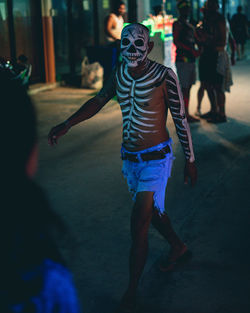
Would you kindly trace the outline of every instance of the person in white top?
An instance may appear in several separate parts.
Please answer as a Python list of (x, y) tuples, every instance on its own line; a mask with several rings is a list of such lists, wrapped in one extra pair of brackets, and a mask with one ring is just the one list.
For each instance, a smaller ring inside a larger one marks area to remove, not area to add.
[(124, 1), (119, 1), (121, 2), (118, 2), (115, 9), (113, 13), (110, 13), (106, 20), (105, 26), (105, 30), (107, 41), (111, 43), (121, 39), (121, 33), (123, 26), (124, 22), (123, 15), (124, 15), (126, 11), (126, 7)]

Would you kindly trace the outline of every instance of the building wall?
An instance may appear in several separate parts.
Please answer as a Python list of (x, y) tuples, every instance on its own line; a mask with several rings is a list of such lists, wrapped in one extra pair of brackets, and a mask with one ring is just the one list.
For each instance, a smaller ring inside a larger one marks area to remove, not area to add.
[(43, 47), (42, 34), (41, 5), (39, 1), (25, 0), (0, 0), (0, 56), (15, 62), (19, 55), (23, 54), (28, 57), (28, 61), (32, 64), (32, 74), (31, 81), (39, 81), (44, 79)]
[(0, 50), (0, 56), (5, 58), (9, 58), (10, 56), (10, 49), (9, 32), (8, 19), (8, 15), (7, 0), (0, 0), (0, 43), (1, 41)]

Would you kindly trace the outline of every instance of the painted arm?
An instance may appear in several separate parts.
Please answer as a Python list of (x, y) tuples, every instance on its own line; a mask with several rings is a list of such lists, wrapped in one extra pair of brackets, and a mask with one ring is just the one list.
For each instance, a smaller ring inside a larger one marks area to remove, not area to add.
[(53, 146), (53, 145), (57, 144), (57, 140), (62, 136), (66, 134), (72, 126), (79, 124), (79, 123), (92, 117), (99, 112), (108, 101), (114, 97), (115, 93), (114, 74), (114, 70), (112, 75), (105, 85), (96, 96), (92, 98), (82, 105), (80, 109), (76, 111), (76, 112), (63, 122), (59, 124), (51, 129), (48, 135), (48, 141), (49, 145)]
[(168, 99), (168, 104), (175, 126), (178, 137), (183, 149), (186, 161), (184, 172), (184, 182), (187, 183), (189, 177), (193, 186), (196, 183), (197, 177), (197, 171), (194, 162), (195, 161), (192, 143), (192, 140), (189, 125), (186, 118), (185, 109), (182, 92), (176, 75), (175, 74), (172, 69), (169, 69), (168, 74), (166, 78), (167, 89)]

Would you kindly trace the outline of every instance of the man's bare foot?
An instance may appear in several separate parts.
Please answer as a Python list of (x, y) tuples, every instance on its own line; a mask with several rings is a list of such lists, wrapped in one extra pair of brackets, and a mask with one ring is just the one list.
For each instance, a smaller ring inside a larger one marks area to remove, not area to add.
[(202, 115), (200, 109), (197, 108), (196, 113), (195, 111), (194, 115), (200, 117)]
[(184, 246), (177, 246), (171, 249), (168, 256), (166, 260), (163, 260), (159, 266), (160, 270), (164, 272), (173, 270), (176, 264), (188, 260), (192, 255), (191, 251), (189, 250), (185, 244), (182, 245)]
[(115, 313), (135, 313), (136, 309), (136, 296), (133, 292), (133, 294), (127, 291), (123, 296), (117, 309)]
[(194, 117), (190, 115), (187, 115), (187, 121), (190, 123), (200, 122), (200, 119)]

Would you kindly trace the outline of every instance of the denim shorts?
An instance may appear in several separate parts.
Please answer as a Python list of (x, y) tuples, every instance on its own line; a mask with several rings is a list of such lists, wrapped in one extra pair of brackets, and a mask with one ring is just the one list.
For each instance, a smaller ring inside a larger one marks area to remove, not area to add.
[(127, 160), (123, 160), (123, 165), (122, 172), (124, 176), (127, 181), (128, 187), (133, 196), (133, 200), (135, 201), (138, 192), (149, 191), (154, 192), (154, 207), (162, 214), (165, 210), (165, 196), (167, 183), (168, 179), (171, 175), (172, 164), (174, 159), (172, 149), (172, 138), (167, 141), (159, 144), (153, 147), (137, 152), (133, 152), (127, 151), (122, 145), (121, 152), (125, 152), (135, 154), (150, 152), (160, 150), (168, 145), (169, 145), (170, 149), (170, 153), (167, 153), (165, 159), (145, 161), (134, 162)]

